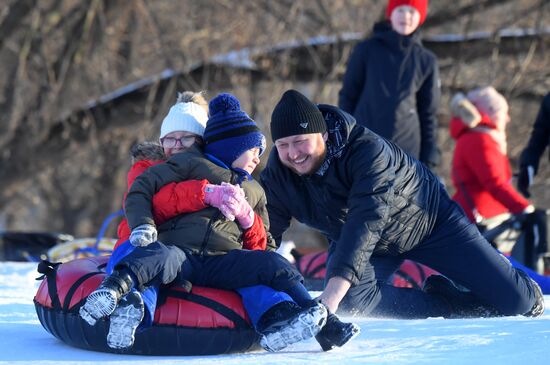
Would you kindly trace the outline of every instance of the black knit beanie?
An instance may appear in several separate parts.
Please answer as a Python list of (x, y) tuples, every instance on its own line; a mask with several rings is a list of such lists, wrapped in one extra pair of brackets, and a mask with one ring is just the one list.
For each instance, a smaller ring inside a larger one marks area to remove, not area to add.
[(324, 133), (327, 129), (326, 123), (322, 114), (315, 104), (310, 101), (302, 94), (295, 90), (287, 90), (282, 96), (281, 99), (275, 107), (272, 113), (270, 126), (272, 139), (274, 141), (281, 138), (296, 135), (316, 133)]

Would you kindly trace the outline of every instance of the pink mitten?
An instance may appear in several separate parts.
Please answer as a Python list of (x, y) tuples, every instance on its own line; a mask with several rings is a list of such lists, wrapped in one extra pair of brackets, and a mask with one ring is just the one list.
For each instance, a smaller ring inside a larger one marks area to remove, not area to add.
[(224, 196), (228, 194), (229, 192), (227, 188), (224, 184), (227, 184), (222, 182), (222, 185), (207, 184), (204, 191), (205, 193), (204, 202), (209, 205), (218, 208), (225, 217), (229, 220), (233, 221), (235, 218), (223, 204)]
[(244, 198), (245, 196), (244, 190), (238, 185), (234, 185), (226, 182), (222, 182), (221, 185), (224, 189), (224, 196), (228, 196), (235, 197), (240, 196)]
[(230, 214), (234, 215), (237, 220), (242, 228), (246, 229), (250, 228), (253, 224), (254, 220), (254, 212), (250, 205), (246, 200), (244, 192), (241, 193), (224, 195), (222, 205)]
[(223, 198), (224, 191), (224, 187), (220, 185), (208, 184), (206, 184), (204, 191), (205, 193), (204, 202), (209, 205), (219, 208), (221, 206)]

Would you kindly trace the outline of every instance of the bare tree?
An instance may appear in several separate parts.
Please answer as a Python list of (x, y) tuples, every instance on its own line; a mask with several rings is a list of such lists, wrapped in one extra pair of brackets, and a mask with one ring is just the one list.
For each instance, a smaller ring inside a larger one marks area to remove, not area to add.
[[(350, 50), (358, 39), (369, 34), (374, 23), (384, 18), (385, 3), (373, 0), (259, 0), (251, 1), (207, 0), (133, 0), (5, 0), (0, 12), (0, 59), (3, 69), (0, 80), (0, 229), (47, 230), (65, 232), (80, 236), (95, 234), (103, 218), (119, 208), (126, 185), (125, 175), (129, 165), (128, 150), (136, 141), (157, 139), (160, 122), (180, 89), (206, 90), (211, 97), (221, 90), (235, 93), (267, 133), (271, 111), (281, 93), (289, 87), (300, 88), (317, 101), (334, 104)], [(544, 0), (505, 1), (441, 0), (431, 4), (427, 22), (423, 27), (425, 44), (437, 54), (441, 63), (443, 96), (441, 111), (440, 143), (444, 150), (444, 162), (438, 173), (448, 179), (452, 147), (446, 129), (448, 97), (454, 92), (483, 84), (492, 84), (509, 96), (513, 121), (510, 142), (513, 163), (524, 145), (542, 95), (550, 89), (549, 50), (550, 4)], [(549, 167), (540, 166), (543, 173), (535, 190), (539, 201), (550, 207)], [(245, 66), (230, 62), (213, 64), (214, 57), (229, 54), (239, 50), (252, 65)], [(453, 34), (465, 38), (455, 42), (430, 42), (431, 36)], [(532, 34), (524, 37), (508, 37), (511, 28), (529, 29)], [(489, 35), (482, 40), (472, 36), (480, 32)]]

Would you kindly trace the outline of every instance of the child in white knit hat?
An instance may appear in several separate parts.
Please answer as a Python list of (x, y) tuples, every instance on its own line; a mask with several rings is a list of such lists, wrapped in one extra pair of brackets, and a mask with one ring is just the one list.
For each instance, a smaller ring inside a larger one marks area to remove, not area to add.
[(202, 138), (208, 118), (208, 105), (201, 93), (185, 92), (179, 94), (177, 102), (170, 109), (163, 121), (161, 128), (159, 141), (163, 148), (167, 159), (172, 156), (171, 155), (185, 150), (192, 146), (195, 142), (202, 144)]

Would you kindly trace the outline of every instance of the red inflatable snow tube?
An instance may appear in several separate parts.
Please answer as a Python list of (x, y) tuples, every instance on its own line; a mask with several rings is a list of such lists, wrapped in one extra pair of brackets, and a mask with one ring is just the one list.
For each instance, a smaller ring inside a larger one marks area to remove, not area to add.
[(39, 271), (43, 273), (42, 282), (34, 299), (35, 306), (40, 322), (45, 329), (60, 340), (72, 346), (96, 351), (145, 355), (208, 355), (244, 352), (258, 348), (258, 336), (252, 327), (238, 295), (234, 292), (193, 286), (191, 293), (176, 287), (162, 288), (160, 294), (167, 299), (157, 306), (153, 326), (137, 334), (134, 346), (125, 351), (111, 349), (106, 342), (109, 325), (107, 318), (98, 321), (94, 327), (89, 325), (78, 316), (79, 309), (89, 294), (98, 287), (105, 275), (104, 269), (109, 257), (103, 256), (75, 260), (61, 264), (54, 264), (44, 261), (39, 266)]
[[(326, 275), (326, 262), (328, 258), (328, 252), (324, 251), (302, 255), (297, 250), (292, 250), (292, 254), (296, 261), (296, 266), (304, 278), (304, 284), (310, 290), (322, 291), (324, 287), (324, 279)], [(392, 285), (396, 287), (403, 287), (421, 289), (426, 278), (438, 272), (424, 265), (409, 260), (405, 260), (391, 278)]]

